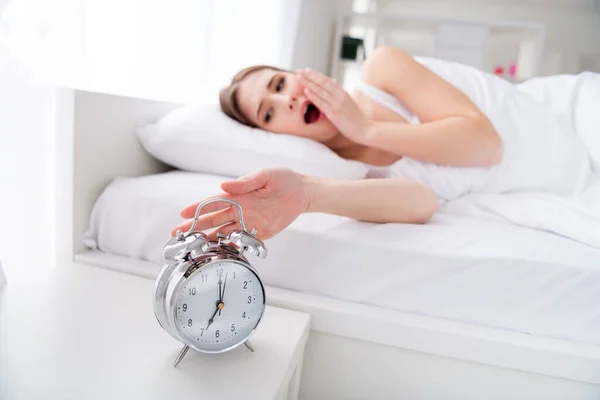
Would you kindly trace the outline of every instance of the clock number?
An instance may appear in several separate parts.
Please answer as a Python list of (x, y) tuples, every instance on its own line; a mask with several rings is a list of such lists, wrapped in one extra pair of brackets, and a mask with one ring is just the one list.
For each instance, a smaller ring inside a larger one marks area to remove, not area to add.
[(235, 274), (236, 274), (234, 270), (233, 275), (233, 279), (235, 279)]
[(191, 327), (192, 325), (192, 319), (188, 319), (188, 327)]
[(248, 304), (250, 304), (252, 299), (252, 297), (250, 296), (248, 296)]
[(235, 331), (235, 324), (232, 324), (231, 326), (231, 330), (232, 332)]
[(195, 288), (190, 288), (189, 290), (189, 294), (191, 295), (195, 295), (196, 293), (196, 288), (194, 287)]
[(201, 328), (201, 335), (202, 337), (205, 329), (205, 328)]
[(242, 318), (244, 318), (245, 320), (246, 316), (246, 312), (244, 312), (242, 316)]
[(187, 304), (183, 304), (183, 310), (184, 312), (187, 311)]
[(221, 275), (223, 273), (223, 269), (222, 268), (218, 268), (220, 269), (217, 269), (217, 276)]
[(246, 289), (247, 289), (247, 285), (248, 283), (249, 282), (245, 281), (244, 282), (243, 288)]
[(217, 337), (217, 339), (220, 335), (219, 330), (216, 330), (215, 333), (215, 337)]
[(203, 283), (207, 282), (207, 277), (208, 279), (207, 275), (202, 275), (202, 281)]

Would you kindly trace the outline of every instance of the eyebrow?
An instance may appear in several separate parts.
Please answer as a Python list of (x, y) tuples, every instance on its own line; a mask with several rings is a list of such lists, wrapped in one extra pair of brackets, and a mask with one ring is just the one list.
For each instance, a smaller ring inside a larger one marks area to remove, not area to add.
[[(259, 122), (260, 118), (260, 112), (263, 104), (264, 98), (263, 98), (259, 104), (259, 106), (257, 112), (257, 122)], [(271, 78), (268, 83), (267, 86), (267, 90), (270, 86), (271, 88), (272, 83), (275, 78), (277, 74), (275, 72)]]

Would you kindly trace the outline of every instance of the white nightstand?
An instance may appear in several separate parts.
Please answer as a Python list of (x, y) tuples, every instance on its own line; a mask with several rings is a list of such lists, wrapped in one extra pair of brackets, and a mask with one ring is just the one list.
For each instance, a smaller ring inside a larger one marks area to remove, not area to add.
[(176, 369), (172, 364), (182, 346), (159, 326), (153, 313), (152, 300), (154, 281), (95, 267), (74, 265), (50, 271), (30, 282), (10, 283), (0, 290), (0, 398), (4, 400), (21, 399), (87, 399), (261, 399), (296, 399), (298, 394), (304, 348), (309, 332), (310, 315), (268, 306), (264, 318), (251, 339), (255, 352), (250, 352), (243, 345), (231, 352), (219, 355), (208, 355), (190, 351)]

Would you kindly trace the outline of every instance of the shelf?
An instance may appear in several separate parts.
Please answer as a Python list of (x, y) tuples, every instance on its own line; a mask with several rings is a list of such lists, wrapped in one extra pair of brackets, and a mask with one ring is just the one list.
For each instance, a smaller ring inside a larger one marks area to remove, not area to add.
[(396, 24), (401, 23), (405, 26), (424, 27), (434, 29), (442, 23), (452, 23), (468, 25), (483, 25), (488, 26), (499, 32), (503, 31), (510, 32), (521, 29), (531, 32), (534, 31), (544, 35), (546, 27), (542, 24), (514, 21), (507, 21), (499, 22), (475, 20), (470, 19), (442, 18), (429, 16), (388, 13), (385, 13), (343, 13), (338, 15), (338, 20), (351, 22), (353, 26), (376, 27), (383, 27), (383, 24)]
[(349, 64), (340, 59), (341, 40), (344, 35), (360, 37), (364, 39), (364, 49), (367, 55), (376, 47), (384, 44), (395, 45), (416, 56), (433, 57), (468, 64), (491, 73), (496, 65), (504, 65), (507, 70), (510, 63), (518, 64), (517, 76), (513, 80), (523, 80), (536, 75), (540, 68), (546, 33), (544, 25), (540, 24), (515, 21), (504, 21), (498, 22), (463, 19), (388, 13), (344, 13), (337, 16), (335, 46), (331, 61), (331, 75), (343, 83), (345, 79), (345, 71), (349, 65), (355, 69), (356, 64)]

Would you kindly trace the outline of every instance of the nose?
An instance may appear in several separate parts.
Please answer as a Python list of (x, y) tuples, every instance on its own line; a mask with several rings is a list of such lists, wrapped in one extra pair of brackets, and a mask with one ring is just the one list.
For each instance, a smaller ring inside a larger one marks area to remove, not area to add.
[(303, 92), (304, 88), (295, 75), (294, 74), (293, 81), (290, 86), (289, 96), (288, 107), (290, 111), (295, 111), (302, 104), (303, 100)]

